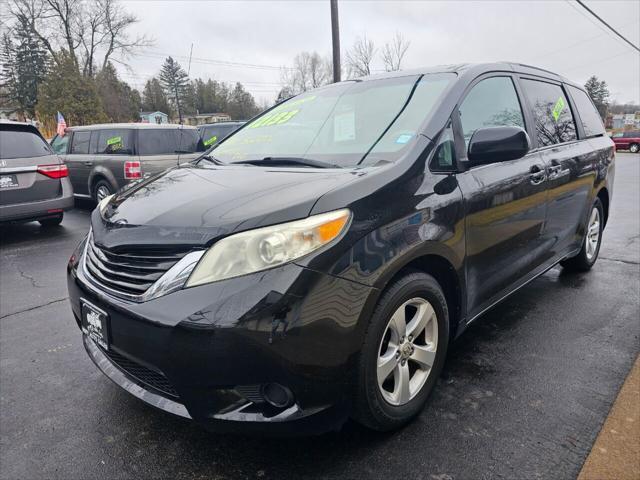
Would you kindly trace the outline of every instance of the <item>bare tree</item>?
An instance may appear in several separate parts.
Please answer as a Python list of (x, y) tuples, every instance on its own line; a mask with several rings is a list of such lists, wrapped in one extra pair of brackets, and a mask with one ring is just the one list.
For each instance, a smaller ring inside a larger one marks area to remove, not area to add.
[(96, 68), (104, 68), (108, 61), (122, 63), (135, 49), (152, 45), (152, 41), (147, 36), (138, 36), (132, 39), (127, 34), (126, 29), (139, 21), (136, 17), (127, 13), (116, 0), (96, 0), (92, 2), (86, 2), (82, 0), (11, 0), (10, 11), (19, 24), (27, 26), (43, 44), (55, 62), (59, 64), (61, 52), (66, 52), (82, 74), (93, 77)]
[(285, 89), (293, 94), (297, 94), (326, 84), (331, 80), (332, 68), (329, 59), (321, 57), (317, 52), (301, 52), (294, 57), (293, 68), (282, 68), (281, 81)]
[(402, 61), (410, 45), (410, 42), (406, 40), (400, 32), (396, 32), (394, 37), (391, 42), (387, 42), (382, 49), (382, 58), (386, 71), (396, 71), (400, 70)]
[(351, 49), (346, 52), (345, 60), (349, 77), (351, 78), (370, 75), (371, 73), (371, 66), (376, 50), (373, 41), (369, 39), (365, 35), (362, 37), (358, 37), (354, 43)]

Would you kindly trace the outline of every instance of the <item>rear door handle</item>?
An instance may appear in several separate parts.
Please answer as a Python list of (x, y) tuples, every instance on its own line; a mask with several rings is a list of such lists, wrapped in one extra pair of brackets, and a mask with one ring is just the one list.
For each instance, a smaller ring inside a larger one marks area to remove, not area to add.
[(546, 180), (546, 172), (544, 166), (535, 165), (530, 168), (530, 183), (533, 185), (538, 185), (542, 183)]
[(550, 179), (558, 176), (562, 169), (562, 165), (550, 165), (552, 166), (548, 167), (549, 177)]
[(83, 162), (85, 166), (92, 166), (93, 164), (93, 162), (91, 161), (86, 161), (84, 162)]

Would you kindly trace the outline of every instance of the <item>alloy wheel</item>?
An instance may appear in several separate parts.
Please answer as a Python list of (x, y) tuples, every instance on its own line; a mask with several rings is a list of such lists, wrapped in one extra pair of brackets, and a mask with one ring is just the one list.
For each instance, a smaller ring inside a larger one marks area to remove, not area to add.
[(593, 208), (591, 214), (588, 225), (586, 239), (586, 255), (588, 260), (591, 261), (595, 256), (597, 252), (599, 241), (600, 243), (600, 214), (598, 208)]
[(428, 301), (417, 296), (405, 302), (396, 310), (389, 320), (378, 350), (377, 367), (377, 376), (378, 386), (383, 397), (389, 404), (397, 406), (404, 405), (410, 401), (420, 392), (431, 372), (436, 356), (438, 336), (438, 326), (435, 311)]
[(97, 188), (96, 193), (96, 198), (98, 202), (102, 201), (105, 198), (111, 194), (109, 188), (103, 185), (101, 185)]

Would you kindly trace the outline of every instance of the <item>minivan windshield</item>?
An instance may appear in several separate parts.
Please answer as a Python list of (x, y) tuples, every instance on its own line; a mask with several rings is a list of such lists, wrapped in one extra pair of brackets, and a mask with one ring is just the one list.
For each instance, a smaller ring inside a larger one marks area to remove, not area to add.
[(209, 154), (224, 163), (234, 163), (276, 165), (280, 160), (283, 165), (303, 165), (310, 167), (323, 164), (342, 167), (347, 167), (397, 159), (407, 147), (414, 142), (421, 125), (435, 105), (445, 89), (456, 78), (454, 73), (438, 73), (373, 80), (345, 82), (325, 87), (296, 96), (253, 120), (227, 140), (216, 146)]

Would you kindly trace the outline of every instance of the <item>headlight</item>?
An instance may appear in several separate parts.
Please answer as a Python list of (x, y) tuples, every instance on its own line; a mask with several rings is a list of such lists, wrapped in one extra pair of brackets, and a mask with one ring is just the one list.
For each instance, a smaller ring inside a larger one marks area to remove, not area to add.
[(316, 250), (340, 237), (348, 227), (351, 215), (348, 208), (336, 211), (317, 215), (301, 220), (239, 233), (222, 239), (212, 246), (201, 259), (191, 274), (185, 286), (190, 287), (239, 276), (272, 268), (292, 261)]
[(113, 194), (104, 198), (98, 203), (97, 207), (99, 210), (101, 215), (103, 214), (109, 202), (114, 195)]

